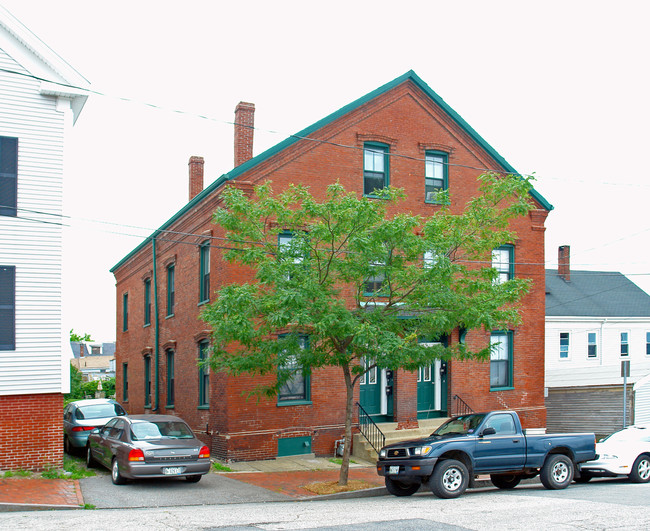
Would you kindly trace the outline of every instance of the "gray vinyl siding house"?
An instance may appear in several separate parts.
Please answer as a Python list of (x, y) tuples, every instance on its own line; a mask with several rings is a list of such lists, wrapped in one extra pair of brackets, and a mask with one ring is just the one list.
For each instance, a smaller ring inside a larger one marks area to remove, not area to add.
[[(548, 432), (587, 431), (603, 436), (622, 427), (625, 414), (625, 425), (650, 421), (650, 296), (620, 272), (586, 271), (570, 271), (567, 247), (560, 249), (560, 268), (546, 271), (546, 301), (545, 382)], [(622, 365), (629, 365), (629, 376), (624, 380), (622, 373)], [(628, 396), (624, 406), (624, 394)]]

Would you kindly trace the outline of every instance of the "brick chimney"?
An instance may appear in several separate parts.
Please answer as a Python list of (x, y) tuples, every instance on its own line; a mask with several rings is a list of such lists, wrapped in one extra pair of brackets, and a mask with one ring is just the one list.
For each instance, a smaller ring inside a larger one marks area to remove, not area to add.
[(570, 246), (566, 245), (558, 247), (558, 274), (564, 281), (569, 282), (570, 280)]
[(235, 109), (234, 149), (234, 167), (237, 167), (252, 158), (253, 154), (254, 113), (256, 111), (254, 103), (240, 102)]
[(204, 158), (199, 156), (191, 156), (188, 163), (189, 169), (189, 199), (190, 201), (203, 190), (204, 162)]

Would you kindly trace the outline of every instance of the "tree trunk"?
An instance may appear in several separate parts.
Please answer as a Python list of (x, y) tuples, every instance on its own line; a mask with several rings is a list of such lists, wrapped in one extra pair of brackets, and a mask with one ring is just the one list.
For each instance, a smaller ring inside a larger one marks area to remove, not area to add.
[(338, 485), (343, 486), (347, 485), (348, 481), (350, 456), (352, 444), (352, 428), (353, 406), (353, 385), (349, 365), (343, 365), (343, 370), (346, 387), (346, 410), (344, 436), (344, 449), (340, 471)]

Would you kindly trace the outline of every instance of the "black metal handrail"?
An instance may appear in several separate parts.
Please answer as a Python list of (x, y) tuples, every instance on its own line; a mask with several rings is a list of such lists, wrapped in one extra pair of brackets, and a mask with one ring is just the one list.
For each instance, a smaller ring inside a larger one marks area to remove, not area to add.
[(385, 444), (385, 436), (376, 423), (372, 419), (368, 413), (362, 407), (359, 402), (357, 402), (359, 423), (359, 428), (360, 432), (373, 448), (378, 453)]
[(453, 398), (455, 402), (455, 411), (454, 415), (456, 416), (461, 415), (465, 415), (469, 414), (474, 413), (473, 409), (460, 397), (458, 395), (454, 395)]

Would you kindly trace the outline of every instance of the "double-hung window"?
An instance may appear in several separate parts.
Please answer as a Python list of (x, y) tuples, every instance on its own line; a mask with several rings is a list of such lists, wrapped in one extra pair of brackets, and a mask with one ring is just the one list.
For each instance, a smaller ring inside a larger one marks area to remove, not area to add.
[(209, 408), (209, 368), (206, 362), (208, 357), (209, 341), (204, 340), (199, 343), (199, 357), (198, 355), (199, 363), (199, 369), (198, 373), (199, 379), (199, 383), (198, 404), (200, 408)]
[(513, 340), (511, 331), (493, 332), (491, 336), (490, 371), (490, 389), (513, 388)]
[[(301, 402), (305, 402), (310, 400), (310, 384), (309, 377), (305, 372), (295, 356), (288, 356), (282, 365), (277, 368), (279, 372), (289, 373), (288, 377), (278, 390), (278, 403)], [(304, 349), (308, 348), (308, 341), (307, 336), (298, 336), (299, 348)]]
[(144, 408), (151, 408), (151, 355), (145, 355), (144, 358)]
[(560, 359), (569, 359), (569, 346), (570, 336), (568, 332), (560, 332), (560, 349), (559, 353)]
[(375, 195), (376, 191), (382, 190), (389, 186), (389, 147), (383, 144), (369, 143), (365, 143), (363, 152), (364, 156), (364, 195), (369, 196)]
[(167, 266), (167, 316), (169, 317), (174, 315), (175, 297), (175, 264), (171, 264)]
[(282, 267), (286, 266), (289, 270), (285, 275), (285, 280), (291, 280), (295, 267), (303, 262), (304, 258), (303, 252), (299, 247), (300, 243), (297, 243), (299, 239), (295, 238), (293, 233), (289, 232), (284, 232), (278, 235), (278, 250), (279, 257), (282, 262)]
[(15, 266), (0, 266), (0, 351), (10, 351), (15, 350)]
[(514, 278), (514, 247), (511, 245), (506, 245), (492, 250), (492, 266), (497, 272), (498, 276), (495, 282), (497, 284), (501, 284), (513, 278)]
[(128, 394), (128, 363), (122, 363), (122, 398), (123, 402), (128, 402), (129, 395)]
[(18, 138), (0, 136), (0, 216), (10, 216), (15, 217), (17, 214), (17, 180), (18, 158)]
[(167, 380), (167, 407), (173, 407), (175, 403), (175, 385), (174, 387), (175, 379), (175, 353), (173, 349), (167, 349), (166, 352)]
[(210, 244), (209, 240), (201, 243), (199, 250), (199, 261), (200, 265), (199, 269), (199, 279), (200, 283), (199, 290), (199, 302), (206, 302), (209, 300), (210, 290)]
[(123, 305), (122, 309), (123, 317), (123, 332), (129, 331), (128, 330), (128, 293), (124, 293), (123, 296)]
[(377, 261), (370, 264), (371, 266), (371, 274), (364, 280), (364, 296), (372, 297), (375, 296), (382, 296), (382, 289), (386, 280), (385, 266), (385, 262)]
[(587, 335), (588, 342), (587, 349), (587, 358), (597, 358), (598, 354), (597, 343), (597, 332), (588, 332)]
[(151, 278), (144, 279), (144, 326), (147, 326), (151, 324)]
[(438, 152), (427, 152), (425, 155), (425, 202), (432, 203), (437, 202), (437, 193), (447, 189), (447, 154)]
[(626, 357), (629, 355), (629, 333), (627, 332), (621, 332), (620, 335), (620, 352), (621, 356)]

